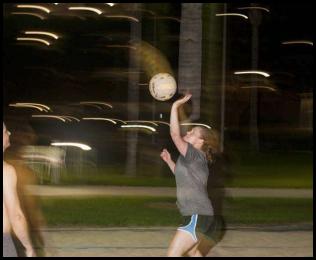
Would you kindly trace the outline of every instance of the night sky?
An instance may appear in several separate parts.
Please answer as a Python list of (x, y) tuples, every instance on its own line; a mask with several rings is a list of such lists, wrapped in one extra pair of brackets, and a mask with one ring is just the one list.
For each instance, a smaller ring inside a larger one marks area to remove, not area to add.
[[(131, 21), (127, 19), (111, 19), (92, 12), (67, 10), (68, 3), (56, 5), (46, 3), (42, 5), (53, 10), (48, 14), (40, 10), (22, 10), (42, 16), (11, 14), (15, 12), (23, 12), (13, 4), (4, 4), (3, 62), (4, 66), (3, 99), (5, 118), (14, 118), (18, 122), (31, 122), (33, 128), (42, 130), (41, 144), (48, 144), (54, 137), (79, 139), (84, 136), (88, 139), (100, 142), (86, 124), (77, 131), (75, 126), (68, 126), (70, 130), (65, 131), (63, 124), (54, 121), (46, 122), (29, 118), (35, 111), (31, 109), (18, 109), (7, 106), (16, 102), (34, 102), (47, 104), (53, 108), (55, 114), (66, 114), (78, 117), (91, 116), (105, 116), (126, 119), (126, 104), (128, 100), (128, 73), (131, 51), (127, 48), (106, 48), (110, 45), (129, 45)], [(282, 45), (281, 41), (300, 40), (313, 40), (314, 32), (312, 20), (314, 10), (311, 3), (299, 1), (295, 3), (266, 3), (259, 5), (269, 9), (269, 13), (262, 11), (262, 20), (259, 28), (259, 69), (271, 72), (271, 80), (281, 89), (296, 94), (312, 91), (314, 83), (312, 74), (313, 56), (313, 45)], [(105, 15), (117, 14), (136, 15), (142, 14), (142, 39), (156, 47), (163, 53), (177, 76), (178, 64), (180, 22), (175, 20), (159, 19), (155, 27), (150, 11), (162, 17), (170, 17), (181, 19), (181, 3), (145, 4), (142, 12), (135, 13), (131, 12), (128, 4), (122, 4), (112, 7), (101, 4), (85, 4), (103, 10)], [(251, 59), (250, 53), (251, 27), (250, 23), (241, 18), (234, 17), (227, 19), (227, 74), (237, 70), (250, 69)], [(140, 78), (140, 100), (141, 104), (140, 119), (152, 120), (151, 106), (154, 105), (160, 109), (155, 116), (157, 118), (160, 112), (165, 114), (164, 120), (168, 122), (167, 112), (173, 99), (163, 103), (153, 100), (146, 85), (150, 80), (141, 69)], [(16, 37), (24, 37), (24, 30), (38, 30), (54, 32), (61, 36), (57, 40), (47, 37), (41, 37), (51, 41), (53, 45), (47, 46), (41, 43), (27, 42), (17, 42)], [(78, 102), (91, 100), (108, 102), (114, 105), (115, 109), (79, 106)], [(238, 12), (247, 14), (246, 10), (236, 9), (250, 4), (228, 3), (226, 12)], [(100, 125), (98, 132), (104, 133)], [(54, 135), (50, 132), (54, 128)]]

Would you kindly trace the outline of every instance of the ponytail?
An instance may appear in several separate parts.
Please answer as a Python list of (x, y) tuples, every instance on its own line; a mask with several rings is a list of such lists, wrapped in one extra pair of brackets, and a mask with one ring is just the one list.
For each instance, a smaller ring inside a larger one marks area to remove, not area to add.
[(201, 137), (204, 141), (204, 145), (202, 146), (202, 150), (205, 152), (207, 159), (210, 164), (213, 164), (216, 160), (217, 155), (220, 153), (220, 146), (219, 135), (217, 131), (216, 130), (203, 128), (201, 126), (200, 131)]

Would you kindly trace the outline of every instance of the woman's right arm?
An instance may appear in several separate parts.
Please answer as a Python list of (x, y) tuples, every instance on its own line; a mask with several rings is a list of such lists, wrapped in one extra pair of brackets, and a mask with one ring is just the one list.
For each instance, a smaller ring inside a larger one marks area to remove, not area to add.
[(192, 95), (190, 94), (186, 94), (185, 96), (178, 100), (174, 102), (171, 108), (170, 119), (170, 134), (172, 139), (174, 143), (181, 155), (185, 156), (188, 146), (188, 145), (183, 139), (180, 133), (180, 128), (178, 116), (178, 108), (185, 103), (190, 99)]

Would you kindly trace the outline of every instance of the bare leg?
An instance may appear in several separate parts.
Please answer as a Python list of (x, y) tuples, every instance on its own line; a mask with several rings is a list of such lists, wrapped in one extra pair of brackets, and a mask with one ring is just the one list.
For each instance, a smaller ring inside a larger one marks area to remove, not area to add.
[(203, 257), (202, 253), (200, 252), (199, 248), (201, 241), (199, 241), (195, 246), (186, 253), (189, 257)]
[(194, 246), (195, 246), (197, 242), (194, 241), (190, 234), (186, 233), (187, 232), (180, 231), (178, 230), (175, 235), (173, 239), (170, 244), (169, 248), (168, 249), (167, 256), (172, 257), (180, 257), (182, 256), (189, 250)]

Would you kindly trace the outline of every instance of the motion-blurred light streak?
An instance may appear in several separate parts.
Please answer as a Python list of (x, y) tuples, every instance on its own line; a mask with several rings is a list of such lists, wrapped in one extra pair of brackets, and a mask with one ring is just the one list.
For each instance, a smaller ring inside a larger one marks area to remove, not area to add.
[(30, 37), (17, 37), (17, 39), (16, 37), (17, 41), (34, 41), (43, 43), (47, 45), (48, 47), (51, 43), (50, 42), (42, 39)]
[(32, 115), (33, 118), (51, 118), (60, 120), (64, 122), (66, 122), (66, 118), (65, 120), (62, 116), (50, 115)]
[(90, 11), (94, 12), (100, 15), (103, 13), (102, 11), (96, 8), (88, 7), (70, 7), (67, 9), (72, 10), (77, 10)]
[(118, 124), (112, 119), (107, 118), (93, 117), (86, 117), (81, 119), (86, 120), (95, 120), (106, 121), (110, 122), (114, 124)]
[(91, 147), (85, 144), (80, 143), (66, 142), (54, 142), (50, 144), (53, 146), (71, 146), (81, 148), (83, 150), (87, 151), (92, 149)]
[(141, 128), (149, 130), (153, 132), (156, 132), (156, 129), (152, 127), (143, 125), (122, 125), (121, 128)]
[(52, 12), (47, 8), (39, 5), (17, 5), (17, 8), (25, 8), (38, 9), (43, 11), (47, 13), (48, 13)]
[(248, 16), (238, 13), (219, 13), (221, 14), (216, 14), (216, 16), (238, 16), (242, 17), (246, 19), (248, 19)]
[(44, 16), (34, 13), (26, 12), (13, 12), (10, 14), (15, 15), (27, 15), (34, 16), (41, 19), (42, 20), (46, 19), (45, 18)]
[(292, 44), (305, 44), (313, 46), (313, 42), (312, 41), (300, 40), (295, 40), (291, 41), (286, 41), (282, 42), (283, 45)]
[(187, 126), (201, 126), (205, 127), (209, 129), (213, 128), (212, 127), (208, 125), (200, 123), (180, 123), (180, 125)]
[(25, 34), (30, 35), (30, 34), (41, 35), (46, 35), (52, 37), (57, 40), (59, 38), (58, 35), (57, 35), (53, 33), (41, 31), (25, 31)]
[(233, 73), (236, 75), (251, 74), (256, 74), (261, 75), (265, 77), (270, 77), (270, 74), (266, 72), (260, 71), (237, 71)]

